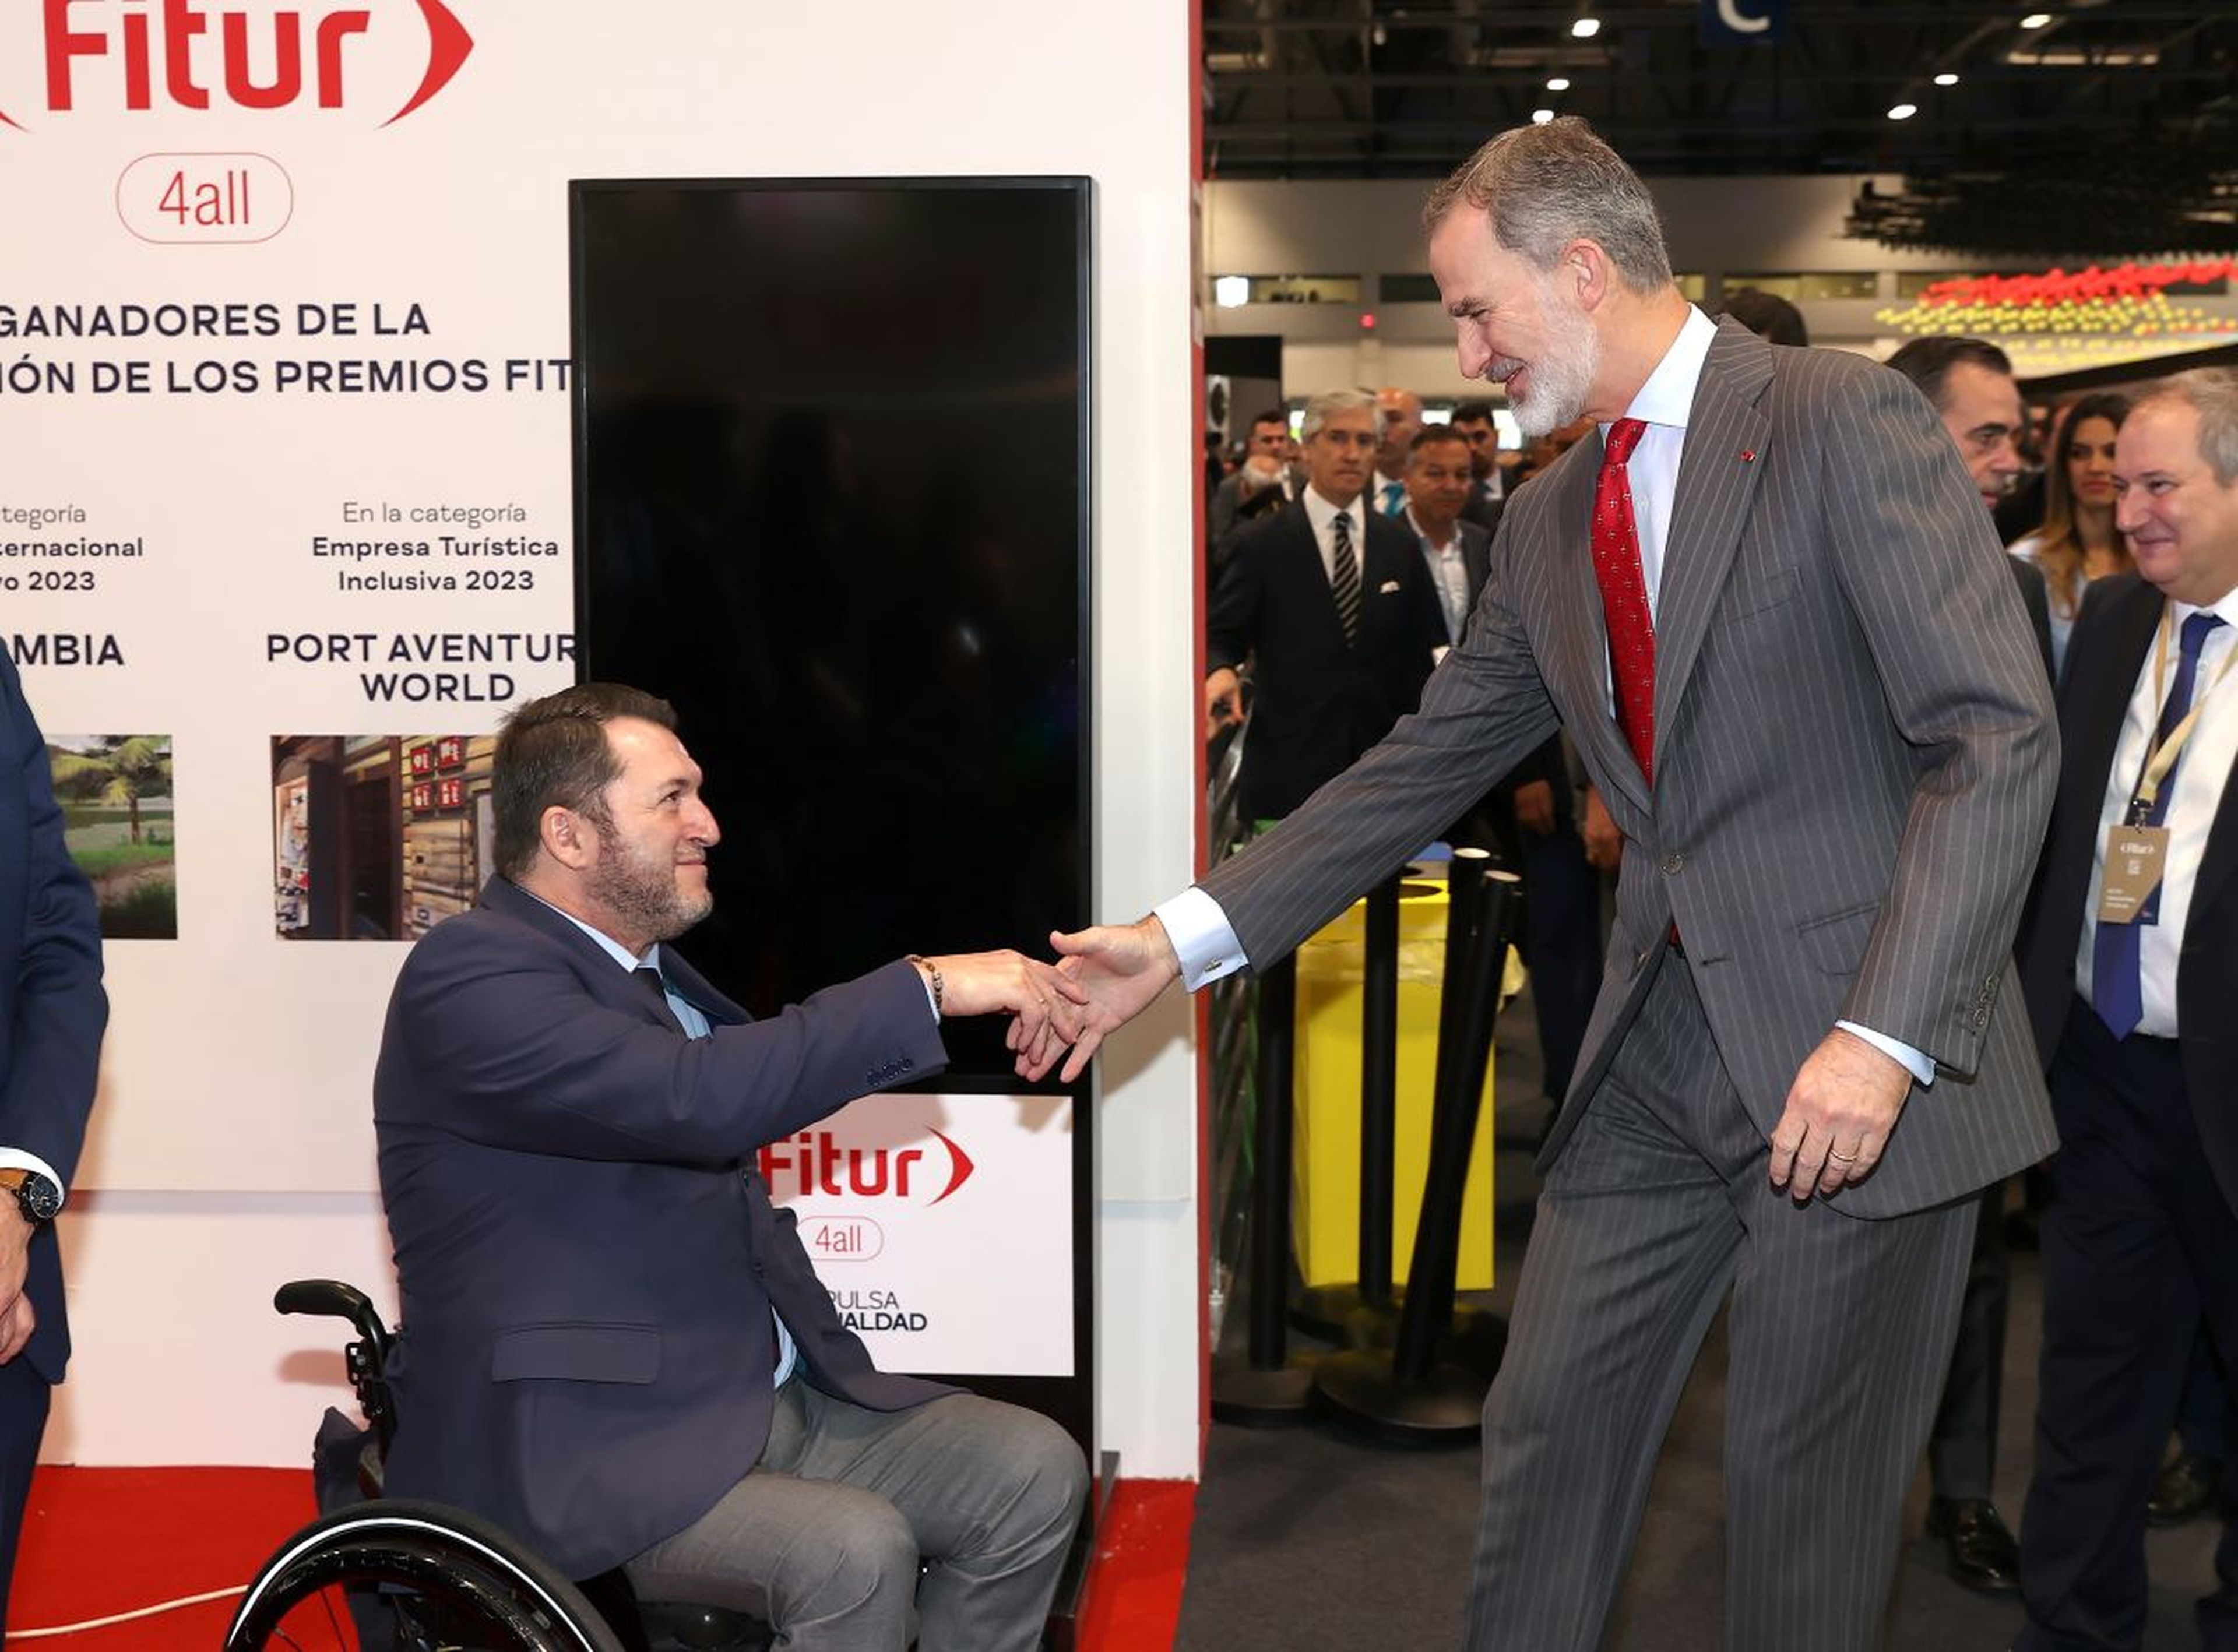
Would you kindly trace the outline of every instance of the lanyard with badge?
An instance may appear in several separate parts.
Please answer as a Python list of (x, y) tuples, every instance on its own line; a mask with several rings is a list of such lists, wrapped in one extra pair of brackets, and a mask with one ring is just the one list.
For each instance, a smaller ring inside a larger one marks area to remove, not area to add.
[[(2195, 689), (2189, 710), (2155, 746), (2149, 744), (2145, 763), (2122, 820), (2107, 828), (2102, 889), (2096, 917), (2100, 923), (2155, 922), (2155, 896), (2166, 873), (2170, 833), (2167, 826), (2152, 823), (2160, 790), (2199, 722), (2207, 699), (2238, 662), (2238, 649), (2227, 655), (2211, 681)], [(2175, 628), (2174, 606), (2165, 605), (2155, 663), (2155, 703), (2165, 705), (2167, 673)]]

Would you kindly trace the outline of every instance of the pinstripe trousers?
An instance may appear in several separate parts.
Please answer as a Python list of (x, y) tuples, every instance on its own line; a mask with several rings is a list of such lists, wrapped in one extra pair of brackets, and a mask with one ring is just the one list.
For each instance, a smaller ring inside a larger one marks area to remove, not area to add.
[(1974, 1198), (1888, 1219), (1859, 1219), (1824, 1201), (1801, 1205), (1768, 1183), (1766, 1147), (1718, 1058), (1685, 958), (1666, 951), (1635, 1021), (1548, 1173), (1522, 1272), (1506, 1360), (1485, 1406), (1482, 1512), (1466, 1643), (1474, 1652), (1589, 1652), (1599, 1644), (1627, 1563), (1668, 1421), (1710, 1322), (1731, 1291), (1725, 1465), (1728, 1557), (1726, 1645), (1733, 1652), (1871, 1652), (1877, 1647), (1898, 1547), (1901, 1504), (1927, 1437), (1950, 1351), (1976, 1212)]

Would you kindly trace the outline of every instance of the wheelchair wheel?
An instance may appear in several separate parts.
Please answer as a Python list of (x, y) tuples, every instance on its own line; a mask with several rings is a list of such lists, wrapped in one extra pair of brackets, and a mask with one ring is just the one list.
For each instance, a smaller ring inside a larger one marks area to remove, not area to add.
[(485, 1522), (445, 1505), (399, 1500), (358, 1503), (316, 1521), (291, 1536), (250, 1583), (224, 1642), (224, 1652), (323, 1647), (394, 1652), (623, 1652), (623, 1643), (574, 1585)]

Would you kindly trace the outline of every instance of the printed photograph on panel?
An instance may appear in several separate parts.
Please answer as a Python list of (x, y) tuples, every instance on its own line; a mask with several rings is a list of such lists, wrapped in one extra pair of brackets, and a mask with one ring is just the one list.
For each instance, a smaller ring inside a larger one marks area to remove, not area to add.
[(176, 939), (177, 934), (171, 741), (168, 735), (57, 735), (48, 741), (55, 792), (65, 816), (68, 852), (94, 885), (103, 939)]
[(492, 865), (489, 787), (495, 736), (446, 734), (274, 735), (271, 743), (275, 933), (285, 940), (411, 940), (473, 903)]

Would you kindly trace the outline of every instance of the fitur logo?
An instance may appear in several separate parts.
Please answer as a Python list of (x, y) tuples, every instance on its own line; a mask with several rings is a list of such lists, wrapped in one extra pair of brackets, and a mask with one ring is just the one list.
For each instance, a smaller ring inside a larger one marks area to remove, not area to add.
[[(82, 111), (274, 110), (304, 103), (331, 111), (361, 105), (373, 89), (356, 87), (354, 66), (379, 37), (401, 29), (425, 30), (425, 66), (416, 89), (381, 124), (390, 125), (415, 111), (444, 89), (470, 56), (475, 42), (443, 0), (387, 0), (321, 11), (266, 8), (233, 9), (195, 0), (37, 0), (42, 17), (45, 110), (58, 116)], [(26, 132), (39, 122), (0, 108), (0, 122)]]
[(973, 1173), (975, 1164), (957, 1142), (937, 1129), (928, 1132), (937, 1146), (861, 1147), (848, 1144), (830, 1130), (804, 1131), (765, 1146), (758, 1153), (758, 1167), (775, 1199), (818, 1196), (870, 1199), (886, 1199), (925, 1206), (937, 1205), (956, 1193)]

